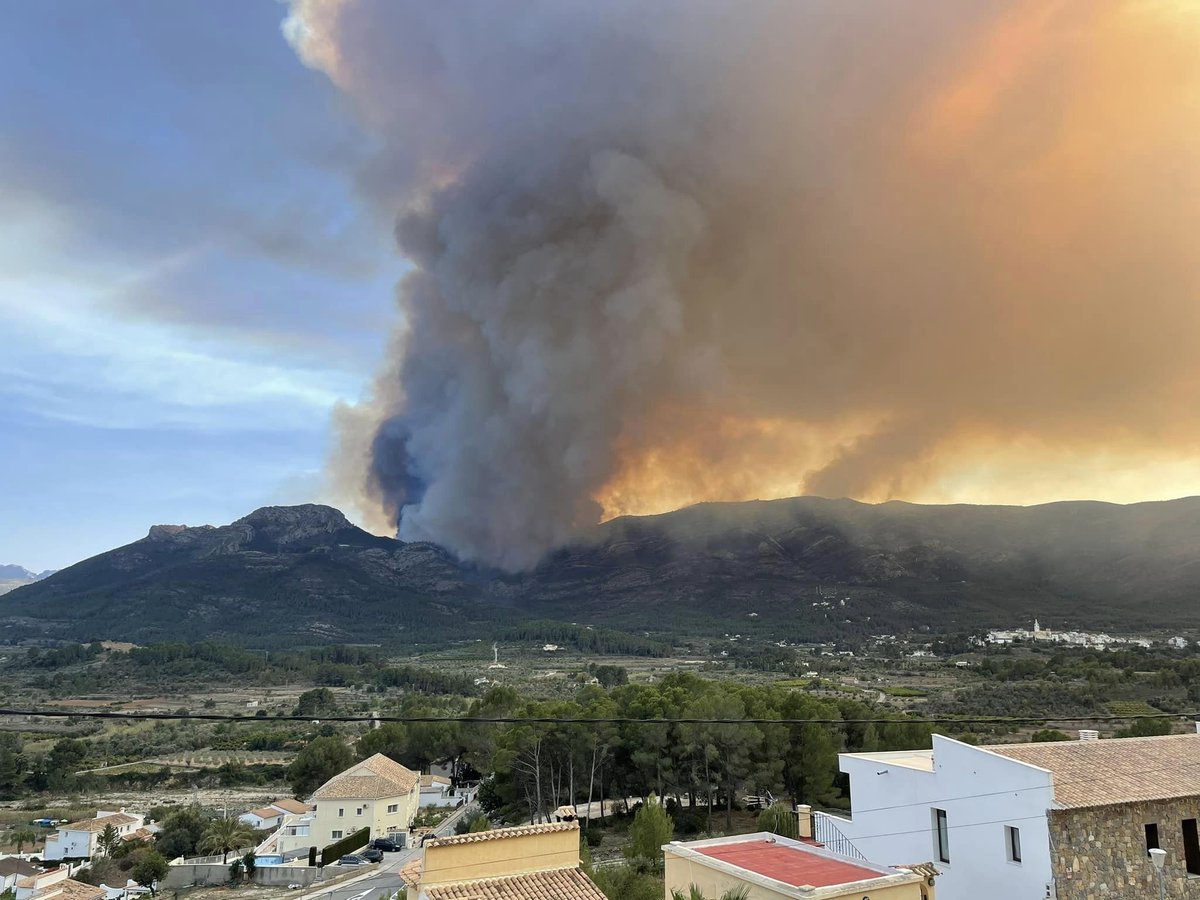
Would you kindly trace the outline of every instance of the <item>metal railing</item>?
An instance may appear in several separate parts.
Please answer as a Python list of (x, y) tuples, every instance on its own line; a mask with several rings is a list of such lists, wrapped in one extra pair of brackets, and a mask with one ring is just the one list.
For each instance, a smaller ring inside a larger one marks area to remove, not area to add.
[(227, 857), (223, 858), (224, 854), (218, 854), (201, 857), (181, 859), (174, 860), (169, 864), (174, 865), (201, 865), (222, 864), (230, 862), (234, 859), (240, 859), (248, 853), (252, 852), (256, 849), (252, 846), (236, 850), (230, 850)]
[(854, 845), (851, 841), (838, 827), (836, 818), (826, 813), (814, 812), (813, 821), (814, 839), (834, 853), (861, 861), (866, 862), (866, 858)]

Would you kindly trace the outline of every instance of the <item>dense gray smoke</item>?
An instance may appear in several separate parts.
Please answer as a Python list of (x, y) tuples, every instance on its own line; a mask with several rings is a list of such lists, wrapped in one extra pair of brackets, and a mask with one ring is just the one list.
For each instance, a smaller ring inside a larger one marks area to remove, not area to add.
[(285, 31), (306, 63), (324, 70), (355, 104), (379, 146), (359, 178), (364, 194), (395, 218), (398, 246), (414, 267), (398, 291), (401, 318), (392, 355), (368, 402), (342, 413), (338, 478), (361, 508), (397, 526), (401, 538), (437, 540), (465, 558), (519, 570), (603, 515), (665, 509), (688, 501), (802, 493), (916, 498), (941, 476), (1012, 441), (1031, 453), (1133, 453), (1169, 445), (1193, 455), (1197, 444), (1197, 267), (1200, 16), (1169, 4), (1106, 2), (916, 4), (723, 0), (455, 2), (384, 0), (293, 0)]

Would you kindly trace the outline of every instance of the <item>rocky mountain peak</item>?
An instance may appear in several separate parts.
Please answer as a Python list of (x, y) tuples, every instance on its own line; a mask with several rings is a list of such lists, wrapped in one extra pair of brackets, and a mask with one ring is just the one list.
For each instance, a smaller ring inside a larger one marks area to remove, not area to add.
[(280, 545), (292, 544), (317, 536), (334, 533), (354, 527), (340, 511), (332, 507), (316, 504), (304, 504), (292, 506), (275, 506), (263, 507), (234, 522), (233, 526), (249, 526), (257, 537), (269, 540)]

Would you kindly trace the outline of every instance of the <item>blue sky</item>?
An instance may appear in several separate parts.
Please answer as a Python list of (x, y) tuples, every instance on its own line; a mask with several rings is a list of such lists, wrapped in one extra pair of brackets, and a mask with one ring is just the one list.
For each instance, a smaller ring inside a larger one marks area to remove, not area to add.
[(264, 504), (317, 499), (330, 438), (329, 415), (336, 402), (357, 400), (378, 363), (394, 316), (391, 291), (402, 266), (391, 247), (390, 230), (355, 194), (350, 174), (370, 143), (326, 77), (303, 66), (279, 31), (287, 9), (272, 0), (126, 0), (112, 4), (65, 0), (9, 4), (0, 44), (0, 561), (35, 569), (60, 567), (139, 537), (157, 522), (224, 523)]

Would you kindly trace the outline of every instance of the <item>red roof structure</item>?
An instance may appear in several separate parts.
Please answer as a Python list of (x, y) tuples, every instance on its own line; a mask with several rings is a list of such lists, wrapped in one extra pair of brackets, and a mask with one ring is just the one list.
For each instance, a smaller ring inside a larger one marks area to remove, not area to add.
[(697, 846), (693, 848), (697, 853), (796, 887), (825, 887), (881, 878), (880, 870), (866, 868), (767, 840), (749, 841), (707, 846)]

